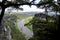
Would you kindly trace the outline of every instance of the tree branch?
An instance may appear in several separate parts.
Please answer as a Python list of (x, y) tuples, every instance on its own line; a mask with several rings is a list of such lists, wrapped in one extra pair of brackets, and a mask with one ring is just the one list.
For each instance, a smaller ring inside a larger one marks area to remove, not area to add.
[[(9, 4), (9, 3), (5, 5), (7, 7), (5, 8), (12, 6), (16, 6), (27, 5), (34, 5), (38, 6), (36, 5), (42, 6), (40, 5), (49, 4), (53, 2), (43, 2), (45, 3), (35, 4), (27, 3), (15, 4), (13, 3)], [(1, 4), (3, 3), (0, 3), (0, 6), (3, 6)]]
[(5, 9), (6, 8), (2, 8), (2, 10), (0, 16), (0, 24), (2, 20), (4, 15)]

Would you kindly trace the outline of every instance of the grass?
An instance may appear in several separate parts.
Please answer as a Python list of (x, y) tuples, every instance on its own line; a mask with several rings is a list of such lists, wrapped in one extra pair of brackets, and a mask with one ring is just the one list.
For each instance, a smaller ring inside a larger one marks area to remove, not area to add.
[[(18, 22), (23, 19), (24, 19), (24, 24), (26, 24), (30, 22), (32, 20), (33, 16), (31, 15), (26, 15), (20, 14), (18, 15), (17, 13), (16, 17), (17, 15), (17, 22)], [(32, 25), (31, 24), (27, 26), (31, 31), (32, 29)]]
[[(14, 14), (13, 18), (10, 16), (12, 15), (8, 16), (8, 14), (6, 17), (6, 22), (7, 26), (9, 26), (11, 30), (11, 34), (12, 40), (26, 40), (25, 35), (22, 34), (18, 28), (17, 21), (17, 19), (15, 23), (15, 16)], [(8, 19), (11, 18), (13, 19), (14, 18), (14, 20), (12, 20), (10, 19), (9, 21)], [(8, 18), (7, 17), (7, 16), (10, 17)], [(17, 18), (17, 17), (16, 16), (16, 18)]]
[(17, 19), (18, 22), (23, 19), (25, 19), (34, 15), (22, 14), (17, 14), (16, 13)]
[(31, 31), (32, 29), (32, 24), (30, 24), (28, 25), (27, 26)]
[(34, 16), (30, 16), (30, 17), (24, 19), (24, 24), (30, 23), (28, 22), (31, 21), (33, 17)]
[[(24, 24), (26, 24), (30, 22), (32, 20), (33, 16), (31, 16), (29, 17), (24, 19)], [(30, 24), (26, 26), (31, 30), (32, 30), (32, 25)]]
[[(55, 37), (57, 30), (58, 32), (58, 28), (57, 24), (56, 24), (53, 22), (47, 22), (43, 20), (37, 18), (33, 18), (31, 21), (31, 23), (30, 21), (27, 25), (31, 24), (32, 25), (36, 28), (33, 28), (35, 34), (34, 35), (30, 40), (46, 40), (46, 37), (48, 40), (53, 40), (54, 37), (55, 40), (56, 35)], [(49, 36), (47, 36), (47, 35), (48, 35)], [(53, 36), (53, 35), (54, 35), (55, 36)], [(48, 39), (48, 38), (49, 38), (50, 39)]]
[(11, 22), (7, 22), (7, 25), (10, 27), (11, 31), (12, 40), (26, 40), (24, 36), (18, 29), (17, 24), (15, 25)]
[[(18, 27), (17, 22), (23, 19), (25, 19), (24, 24), (28, 23), (31, 19), (32, 21), (32, 17), (34, 16), (29, 15), (17, 14), (11, 14), (13, 15), (8, 15), (10, 16), (6, 15), (7, 17), (6, 16), (7, 25), (8, 26), (12, 29), (11, 30), (12, 40), (26, 40), (25, 35), (22, 34), (18, 29)], [(30, 25), (26, 26), (30, 29), (32, 29), (32, 25)], [(8, 19), (11, 18), (13, 19), (14, 17), (14, 20), (10, 20), (8, 22), (7, 18)], [(17, 19), (15, 23), (14, 21), (16, 19)], [(13, 17), (12, 18), (12, 16), (13, 16)], [(9, 17), (10, 18), (8, 18), (8, 17)], [(17, 18), (15, 18), (15, 17), (16, 17)]]

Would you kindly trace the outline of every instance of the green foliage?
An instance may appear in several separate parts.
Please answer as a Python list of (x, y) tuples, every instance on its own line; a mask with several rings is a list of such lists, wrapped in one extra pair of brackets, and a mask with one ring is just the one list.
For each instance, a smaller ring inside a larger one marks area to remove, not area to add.
[(53, 22), (49, 22), (47, 23), (46, 21), (36, 18), (32, 18), (34, 19), (30, 22), (33, 26), (34, 36), (30, 39), (28, 40), (52, 40), (53, 39), (54, 40), (54, 37), (56, 37), (55, 34), (57, 30), (58, 27), (56, 26), (58, 25)]
[(29, 24), (25, 24), (31, 31), (32, 29), (32, 24), (30, 22)]
[(25, 40), (24, 35), (22, 35), (22, 34), (16, 27), (18, 26), (16, 26), (11, 22), (6, 23), (8, 24), (8, 25), (11, 29), (12, 40)]
[[(32, 20), (33, 16), (30, 16), (30, 17), (24, 19), (24, 23), (30, 30), (32, 30), (32, 26), (31, 23), (29, 23)], [(29, 24), (28, 23), (29, 23)], [(27, 25), (28, 24), (28, 25)]]
[[(11, 30), (11, 32), (12, 40), (26, 40), (24, 36), (19, 30), (17, 24), (16, 16), (13, 15), (13, 18), (12, 15), (8, 16), (7, 14), (6, 18), (7, 16), (6, 20), (7, 26), (9, 26)], [(15, 18), (15, 20), (11, 20), (13, 19)], [(9, 18), (10, 20), (8, 20)]]

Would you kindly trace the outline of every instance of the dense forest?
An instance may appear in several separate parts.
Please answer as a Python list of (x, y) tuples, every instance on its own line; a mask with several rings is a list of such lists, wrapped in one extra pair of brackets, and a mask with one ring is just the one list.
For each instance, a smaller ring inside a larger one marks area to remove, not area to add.
[[(0, 13), (1, 11), (0, 16), (0, 40), (57, 40), (57, 38), (59, 34), (58, 33), (58, 29), (59, 27), (58, 28), (59, 22), (60, 14), (57, 13), (60, 13), (60, 1), (58, 0), (39, 0), (38, 4), (37, 2), (36, 4), (36, 0), (1, 0), (0, 3)], [(28, 5), (31, 9), (32, 5), (33, 5), (37, 7), (39, 9), (44, 9), (45, 10), (43, 15), (43, 13), (37, 13), (33, 14), (33, 13), (29, 15), (28, 13), (26, 14), (19, 14), (21, 13), (17, 14), (19, 10), (23, 11), (24, 9), (20, 7), (26, 5)], [(50, 16), (48, 14), (49, 12), (53, 12), (56, 14), (52, 16)], [(12, 13), (11, 10), (15, 11), (12, 9), (16, 9), (17, 11), (17, 13)], [(8, 9), (7, 11), (8, 13), (5, 12), (7, 8), (11, 7), (9, 8), (11, 8), (10, 12)]]

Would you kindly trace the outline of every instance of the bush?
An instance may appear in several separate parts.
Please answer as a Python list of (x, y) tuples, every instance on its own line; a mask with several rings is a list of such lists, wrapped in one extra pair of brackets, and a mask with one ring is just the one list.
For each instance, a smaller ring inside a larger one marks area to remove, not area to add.
[[(30, 39), (28, 40), (55, 40), (57, 29), (57, 24), (56, 24), (53, 22), (47, 22), (43, 20), (37, 18), (33, 18), (33, 20), (28, 23), (31, 23), (31, 24), (33, 28), (34, 36)], [(28, 24), (28, 25), (29, 25), (30, 24)]]
[[(10, 16), (12, 15), (8, 16), (6, 16), (10, 18), (6, 18), (6, 22), (8, 27), (9, 26), (11, 30), (11, 34), (12, 40), (26, 40), (24, 36), (19, 30), (17, 24), (17, 17), (15, 16), (13, 16), (13, 18)], [(8, 20), (9, 19), (11, 20)], [(13, 19), (15, 20), (12, 20)]]

